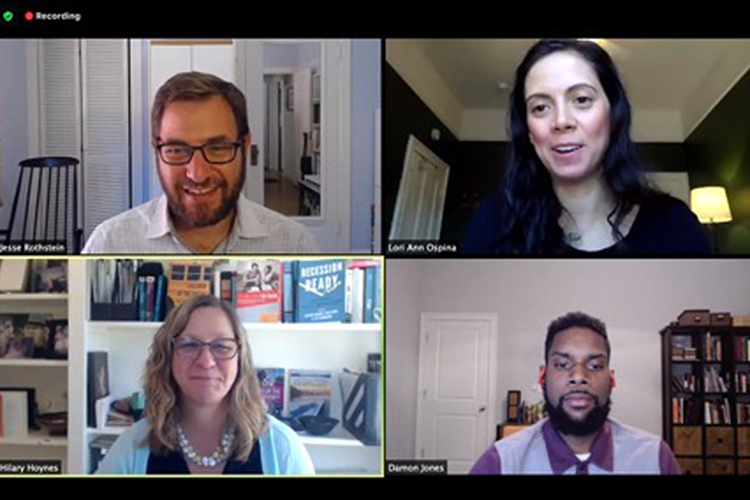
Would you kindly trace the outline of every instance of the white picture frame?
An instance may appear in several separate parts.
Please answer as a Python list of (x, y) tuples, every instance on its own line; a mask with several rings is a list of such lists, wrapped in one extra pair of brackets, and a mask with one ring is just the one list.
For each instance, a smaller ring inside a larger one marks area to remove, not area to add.
[(2, 411), (3, 431), (3, 437), (24, 438), (28, 436), (28, 394), (26, 391), (6, 390), (1, 390), (0, 394), (2, 401), (2, 407), (0, 411)]
[(29, 260), (4, 259), (0, 264), (0, 292), (24, 292), (28, 275)]

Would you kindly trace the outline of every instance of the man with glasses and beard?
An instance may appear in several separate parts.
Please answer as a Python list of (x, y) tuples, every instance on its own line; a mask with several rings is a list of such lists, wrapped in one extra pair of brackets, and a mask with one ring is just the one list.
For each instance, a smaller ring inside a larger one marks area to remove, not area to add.
[(162, 85), (155, 95), (151, 117), (152, 143), (156, 156), (157, 171), (165, 195), (103, 222), (94, 230), (84, 249), (83, 253), (125, 253), (129, 254), (178, 253), (316, 253), (318, 247), (312, 236), (301, 224), (251, 201), (242, 195), (247, 165), (246, 157), (251, 141), (245, 97), (236, 86), (213, 75), (191, 72), (177, 74)]
[(615, 385), (614, 371), (609, 367), (610, 347), (604, 322), (578, 311), (558, 318), (549, 325), (545, 345), (545, 365), (540, 368), (539, 382), (543, 389), (548, 417), (526, 429), (497, 442), (482, 455), (470, 471), (474, 474), (680, 474), (673, 452), (660, 438), (641, 430), (630, 427), (608, 418), (611, 404), (610, 394)]

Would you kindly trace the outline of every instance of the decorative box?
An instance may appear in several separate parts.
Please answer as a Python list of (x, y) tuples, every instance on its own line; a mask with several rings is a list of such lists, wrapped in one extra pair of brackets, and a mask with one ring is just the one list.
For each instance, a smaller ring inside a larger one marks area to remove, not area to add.
[(734, 475), (734, 461), (730, 459), (709, 459), (706, 463), (706, 470), (708, 475)]
[(734, 429), (731, 427), (725, 427), (708, 427), (706, 431), (706, 441), (707, 455), (711, 456), (734, 455)]
[(681, 426), (679, 427), (673, 427), (673, 450), (676, 455), (702, 455), (702, 431), (701, 427), (693, 426)]
[(750, 458), (750, 427), (738, 427), (737, 429), (738, 451), (738, 455), (743, 456)]
[(681, 326), (702, 326), (710, 324), (710, 310), (684, 310), (678, 317), (678, 324)]
[(702, 459), (684, 458), (676, 458), (681, 471), (683, 475), (703, 475), (703, 463)]
[(750, 475), (750, 460), (744, 459), (746, 460), (739, 460), (738, 465), (738, 475)]
[(710, 325), (715, 326), (732, 326), (732, 318), (730, 313), (710, 313)]
[(750, 315), (737, 315), (732, 317), (732, 322), (733, 326), (750, 326)]

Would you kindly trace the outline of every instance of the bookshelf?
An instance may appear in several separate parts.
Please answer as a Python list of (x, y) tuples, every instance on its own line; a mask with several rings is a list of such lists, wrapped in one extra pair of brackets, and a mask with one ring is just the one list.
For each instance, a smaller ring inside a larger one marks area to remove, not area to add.
[[(93, 263), (84, 261), (71, 262), (71, 272), (81, 277), (75, 294), (82, 317), (82, 331), (81, 342), (71, 354), (71, 362), (77, 369), (71, 382), (73, 412), (77, 415), (70, 430), (72, 443), (70, 457), (72, 474), (89, 474), (89, 443), (102, 436), (115, 436), (123, 432), (124, 428), (108, 427), (100, 429), (89, 428), (86, 424), (86, 373), (87, 353), (94, 351), (105, 351), (109, 354), (108, 364), (110, 393), (116, 400), (142, 390), (142, 374), (150, 344), (161, 323), (153, 321), (112, 321), (90, 320), (90, 305), (86, 298), (90, 296), (90, 275)], [(328, 370), (335, 375), (345, 368), (365, 372), (367, 367), (367, 353), (382, 353), (382, 323), (347, 324), (243, 323), (252, 351), (254, 365), (258, 368), (285, 368), (288, 375), (291, 368)], [(300, 437), (310, 453), (318, 474), (382, 474), (382, 446), (366, 446), (352, 436), (339, 424), (330, 435), (321, 437), (300, 433)], [(331, 416), (341, 420), (341, 397), (336, 377), (331, 388)]]
[(662, 362), (663, 436), (674, 452), (683, 472), (689, 474), (726, 475), (750, 475), (750, 392), (747, 385), (750, 368), (747, 353), (750, 341), (750, 326), (733, 326), (731, 318), (714, 321), (716, 315), (706, 316), (705, 324), (685, 324), (673, 323), (661, 330), (662, 344)]
[[(33, 389), (39, 413), (46, 413), (50, 411), (65, 411), (69, 405), (67, 400), (69, 360), (40, 359), (0, 359), (0, 387), (28, 388)], [(50, 437), (43, 426), (39, 429), (30, 429), (27, 436), (0, 436), (0, 459), (45, 460), (61, 461), (63, 474), (67, 471), (67, 462), (69, 441), (67, 437)], [(49, 315), (54, 319), (68, 319), (68, 294), (58, 293), (1, 293), (0, 298), (0, 314), (42, 314)]]

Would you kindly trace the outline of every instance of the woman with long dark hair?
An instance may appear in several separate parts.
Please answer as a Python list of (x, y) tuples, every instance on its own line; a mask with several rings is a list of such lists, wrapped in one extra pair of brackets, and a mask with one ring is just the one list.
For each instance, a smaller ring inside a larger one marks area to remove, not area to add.
[(641, 169), (630, 138), (631, 113), (629, 101), (612, 59), (597, 43), (575, 40), (542, 40), (531, 48), (518, 68), (510, 102), (511, 149), (501, 192), (485, 200), (471, 221), (461, 246), (463, 253), (542, 254), (636, 254), (709, 253), (711, 248), (696, 217), (684, 203), (647, 186), (641, 177)]

